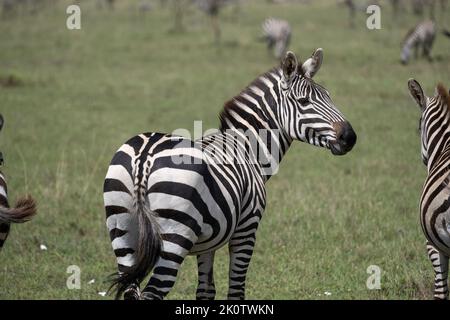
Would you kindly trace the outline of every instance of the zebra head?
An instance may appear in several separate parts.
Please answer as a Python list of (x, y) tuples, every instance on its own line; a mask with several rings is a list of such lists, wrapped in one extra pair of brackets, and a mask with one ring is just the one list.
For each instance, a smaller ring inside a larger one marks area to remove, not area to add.
[(429, 159), (439, 153), (446, 142), (444, 139), (448, 139), (447, 134), (449, 132), (450, 120), (450, 94), (440, 83), (436, 88), (434, 97), (427, 97), (424, 92), (420, 84), (415, 79), (410, 79), (408, 82), (408, 87), (411, 95), (421, 110), (421, 117), (419, 123), (419, 129), (421, 137), (421, 151), (422, 159), (425, 165), (428, 165)]
[(350, 151), (356, 143), (357, 137), (349, 122), (344, 117), (334, 104), (327, 90), (323, 87), (315, 83), (312, 79), (320, 68), (323, 60), (323, 51), (319, 47), (305, 63), (299, 64), (295, 54), (289, 51), (281, 62), (282, 76), (281, 87), (282, 93), (281, 97), (282, 101), (282, 125), (290, 137), (310, 144), (329, 149), (335, 155), (343, 155)]

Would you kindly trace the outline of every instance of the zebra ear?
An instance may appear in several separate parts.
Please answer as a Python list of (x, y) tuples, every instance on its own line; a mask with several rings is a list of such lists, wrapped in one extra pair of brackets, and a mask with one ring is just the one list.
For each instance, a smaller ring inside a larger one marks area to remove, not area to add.
[(426, 105), (426, 98), (424, 94), (423, 90), (420, 84), (414, 79), (409, 79), (408, 83), (408, 87), (411, 95), (421, 109), (425, 109)]
[(288, 51), (285, 56), (281, 63), (281, 67), (282, 67), (284, 81), (286, 85), (289, 85), (293, 77), (297, 74), (298, 62), (298, 61), (294, 53), (290, 51)]
[(311, 78), (317, 73), (320, 68), (322, 64), (323, 58), (323, 49), (319, 48), (314, 51), (314, 52), (311, 57), (307, 60), (305, 62), (302, 66), (302, 68), (303, 72), (306, 77)]

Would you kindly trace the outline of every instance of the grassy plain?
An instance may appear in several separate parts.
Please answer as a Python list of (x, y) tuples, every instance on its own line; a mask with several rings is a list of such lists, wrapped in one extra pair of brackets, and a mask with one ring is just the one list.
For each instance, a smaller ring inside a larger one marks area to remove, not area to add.
[[(431, 95), (438, 81), (450, 86), (450, 40), (439, 34), (433, 50), (435, 62), (415, 61), (406, 67), (399, 64), (400, 42), (405, 32), (421, 18), (408, 14), (394, 24), (389, 5), (382, 10), (382, 30), (369, 31), (365, 26), (365, 13), (359, 13), (355, 29), (349, 29), (346, 10), (337, 6), (335, 1), (315, 1), (310, 5), (271, 5), (263, 1), (247, 1), (236, 19), (229, 8), (221, 14), (222, 38), (220, 46), (215, 46), (208, 22), (202, 13), (192, 7), (185, 15), (186, 32), (170, 33), (173, 22), (170, 8), (161, 8), (155, 0), (154, 11), (138, 13), (134, 2), (121, 0), (115, 11), (97, 10), (94, 1), (82, 1), (82, 30), (67, 31), (65, 9), (69, 1), (62, 1), (33, 15), (23, 13), (0, 20), (0, 79), (13, 77), (17, 85), (0, 87), (0, 110), (6, 121), (0, 140), (12, 200), (25, 193), (30, 193), (39, 201), (39, 214), (33, 222), (14, 227), (1, 255), (0, 274), (0, 299), (108, 299), (97, 294), (107, 288), (106, 276), (117, 269), (105, 225), (102, 195), (103, 179), (113, 153), (129, 137), (144, 131), (170, 132), (178, 128), (193, 129), (194, 120), (203, 120), (204, 129), (217, 127), (219, 113), (224, 101), (235, 95), (258, 75), (276, 64), (258, 39), (262, 22), (268, 15), (287, 19), (293, 27), (292, 49), (304, 61), (316, 47), (324, 47), (325, 61), (315, 79), (329, 90), (335, 102), (350, 121), (358, 135), (358, 144), (346, 157), (335, 157), (325, 150), (295, 142), (282, 164), (280, 172), (268, 182), (268, 206), (257, 235), (257, 243), (247, 279), (247, 299), (429, 299), (432, 293), (433, 272), (427, 257), (418, 218), (418, 200), (426, 173), (420, 158), (418, 128), (419, 111), (408, 95), (406, 83), (409, 77), (417, 78)], [(197, 278), (195, 258), (189, 256), (168, 299), (194, 298)], [(227, 249), (223, 248), (216, 256), (215, 275), (218, 298), (226, 298), (228, 263)], [(366, 289), (367, 267), (375, 264), (382, 269), (381, 290)], [(81, 268), (81, 290), (68, 290), (66, 268), (74, 264)], [(39, 250), (43, 243), (49, 250)]]

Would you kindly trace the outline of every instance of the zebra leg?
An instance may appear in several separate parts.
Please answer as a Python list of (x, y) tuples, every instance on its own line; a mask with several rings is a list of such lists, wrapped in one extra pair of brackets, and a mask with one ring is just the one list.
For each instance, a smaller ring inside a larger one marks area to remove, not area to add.
[(431, 56), (431, 52), (433, 44), (433, 40), (428, 40), (424, 45), (424, 55), (428, 60), (428, 61), (432, 62), (433, 60)]
[[(134, 267), (137, 262), (137, 258), (135, 253), (138, 240), (138, 226), (137, 219), (128, 212), (122, 207), (118, 205), (113, 206), (106, 206), (107, 220), (107, 224), (109, 231), (113, 249), (115, 254), (119, 273), (127, 273)], [(124, 298), (126, 300), (136, 300), (140, 296), (138, 283), (129, 283), (127, 287), (123, 288)]]
[(215, 288), (213, 272), (213, 268), (215, 251), (205, 253), (197, 256), (198, 271), (198, 285), (196, 293), (196, 300), (214, 300), (216, 292)]
[(449, 292), (448, 291), (448, 281), (447, 283), (448, 274), (449, 258), (440, 252), (429, 242), (427, 242), (427, 250), (430, 261), (431, 260), (435, 273), (435, 278), (434, 299), (439, 300), (443, 300), (448, 299)]
[[(135, 253), (137, 248), (139, 229), (137, 216), (132, 214), (133, 200), (129, 190), (133, 188), (131, 179), (127, 177), (123, 167), (116, 165), (110, 166), (104, 186), (104, 200), (106, 215), (106, 222), (117, 263), (119, 274), (128, 273), (137, 263), (137, 257)], [(139, 296), (139, 283), (130, 283), (127, 285), (123, 284), (120, 291), (124, 293), (124, 299), (137, 299)]]
[(245, 300), (245, 283), (247, 271), (249, 266), (255, 242), (255, 231), (253, 233), (245, 237), (233, 237), (229, 244), (229, 254), (230, 258), (229, 271), (229, 281), (228, 300)]
[(148, 283), (141, 293), (141, 299), (148, 300), (162, 300), (169, 292), (175, 283), (178, 271), (184, 259), (188, 254), (196, 240), (197, 239), (189, 239), (186, 235), (169, 233), (161, 234), (163, 242), (161, 254), (154, 268), (153, 273)]

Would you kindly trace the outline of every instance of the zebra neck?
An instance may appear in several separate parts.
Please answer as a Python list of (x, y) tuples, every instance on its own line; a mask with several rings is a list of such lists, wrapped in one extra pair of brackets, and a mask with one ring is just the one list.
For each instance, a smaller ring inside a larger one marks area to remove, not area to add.
[(292, 141), (281, 124), (280, 106), (282, 102), (281, 93), (281, 82), (280, 69), (276, 68), (264, 74), (258, 78), (237, 96), (225, 104), (224, 108), (220, 116), (221, 122), (220, 130), (224, 133), (239, 137), (243, 142), (248, 153), (249, 160), (260, 168), (263, 176), (267, 179), (277, 172), (280, 161), (288, 149)]
[(429, 173), (434, 170), (435, 167), (439, 167), (440, 162), (449, 158), (450, 156), (450, 130), (445, 130), (447, 131), (442, 132), (441, 138), (433, 148), (428, 150), (429, 158), (428, 157), (427, 169)]
[(448, 157), (450, 148), (450, 114), (448, 114), (447, 105), (440, 102), (438, 102), (440, 106), (438, 113), (444, 114), (435, 122), (439, 122), (439, 126), (432, 131), (428, 132), (428, 137), (432, 137), (428, 142), (427, 151), (428, 155), (428, 159), (427, 168), (430, 173), (443, 159), (443, 157)]

